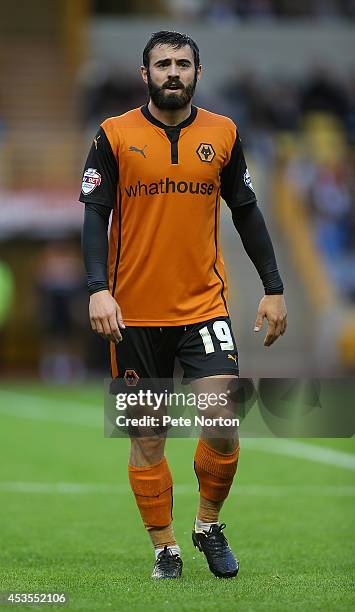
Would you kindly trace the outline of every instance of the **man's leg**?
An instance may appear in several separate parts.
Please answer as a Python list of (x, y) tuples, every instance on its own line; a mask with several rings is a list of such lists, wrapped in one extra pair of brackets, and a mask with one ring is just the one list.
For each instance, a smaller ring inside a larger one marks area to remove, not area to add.
[[(218, 577), (232, 577), (237, 574), (239, 566), (222, 531), (226, 525), (219, 525), (219, 514), (224, 502), (228, 495), (237, 469), (239, 453), (239, 443), (237, 429), (234, 425), (228, 428), (223, 424), (219, 427), (203, 428), (195, 453), (195, 471), (199, 484), (200, 498), (193, 533), (193, 542), (205, 554), (211, 570)], [(236, 384), (239, 375), (237, 350), (229, 318), (221, 317), (187, 327), (186, 333), (179, 344), (179, 358), (184, 370), (184, 379), (193, 380), (192, 385), (195, 396), (202, 394), (204, 398), (210, 393), (214, 396), (223, 393), (225, 398), (229, 398), (226, 404), (221, 402), (215, 406), (212, 402), (203, 413), (206, 417), (229, 419), (237, 418), (235, 405), (232, 399), (233, 394), (232, 383)]]
[[(208, 531), (212, 524), (218, 523), (220, 512), (224, 502), (228, 496), (237, 470), (240, 448), (237, 427), (228, 428), (222, 427), (203, 428), (200, 437), (195, 453), (194, 463), (195, 471), (199, 484), (200, 498), (196, 518), (196, 528)], [(210, 377), (206, 380), (201, 379), (193, 383), (194, 394), (212, 392), (226, 395), (230, 389), (231, 376), (220, 376)], [(221, 407), (217, 406), (206, 410), (206, 417), (222, 417), (226, 419), (235, 417), (235, 407), (232, 400), (228, 400), (228, 405)]]
[[(239, 441), (236, 427), (227, 428), (223, 425), (203, 428), (196, 448), (194, 466), (199, 485), (199, 504), (192, 534), (193, 543), (199, 550), (205, 554), (210, 570), (216, 577), (231, 578), (237, 575), (239, 568), (239, 563), (229, 546), (227, 540), (222, 532), (226, 526), (224, 523), (219, 523), (219, 515), (224, 502), (228, 496), (237, 469), (239, 454)], [(232, 378), (220, 376), (197, 381), (197, 390), (204, 389), (204, 393), (210, 392), (212, 388), (216, 394), (228, 392)], [(235, 413), (233, 401), (229, 400), (226, 406), (218, 406), (206, 410), (206, 417), (227, 419), (232, 420)]]
[[(158, 434), (149, 427), (139, 431), (139, 436), (131, 435), (131, 448), (128, 468), (129, 480), (145, 527), (150, 537), (155, 550), (156, 562), (152, 576), (156, 578), (175, 578), (181, 575), (182, 563), (179, 549), (173, 532), (172, 519), (173, 484), (170, 470), (164, 454), (165, 436), (162, 432)], [(158, 328), (135, 328), (129, 327), (122, 331), (123, 341), (111, 355), (116, 375), (122, 378), (127, 370), (134, 370), (139, 379), (172, 379), (174, 358), (169, 346), (167, 336)]]
[(211, 439), (205, 440), (200, 437), (195, 454), (195, 472), (199, 482), (200, 488), (200, 492), (199, 503), (196, 518), (196, 526), (200, 529), (208, 530), (213, 523), (218, 523), (221, 509), (225, 500), (228, 496), (237, 468), (239, 453), (239, 443), (229, 444), (225, 449), (229, 448), (229, 452), (222, 452), (216, 449), (216, 439)]
[(131, 449), (128, 468), (129, 478), (144, 525), (150, 537), (157, 554), (163, 550), (165, 546), (172, 548), (174, 553), (181, 553), (177, 545), (173, 530), (172, 519), (173, 484), (170, 470), (166, 459), (164, 455), (165, 437), (153, 436), (151, 437), (131, 438)]

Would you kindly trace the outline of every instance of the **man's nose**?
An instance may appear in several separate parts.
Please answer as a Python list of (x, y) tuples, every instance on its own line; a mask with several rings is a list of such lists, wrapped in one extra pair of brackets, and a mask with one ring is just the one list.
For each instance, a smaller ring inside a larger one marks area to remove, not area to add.
[(174, 62), (173, 61), (169, 67), (169, 69), (168, 74), (169, 78), (178, 77), (179, 75), (179, 69), (176, 63)]

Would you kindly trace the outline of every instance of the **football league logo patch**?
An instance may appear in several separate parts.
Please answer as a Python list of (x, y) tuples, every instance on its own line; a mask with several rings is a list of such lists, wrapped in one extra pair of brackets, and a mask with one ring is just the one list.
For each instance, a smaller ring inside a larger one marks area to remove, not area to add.
[(196, 152), (199, 157), (201, 161), (211, 163), (215, 156), (215, 152), (214, 149), (212, 145), (207, 143), (201, 143), (197, 149)]
[(244, 181), (245, 185), (251, 189), (254, 193), (254, 190), (250, 174), (248, 170), (247, 168), (244, 174)]
[(88, 195), (92, 193), (96, 187), (98, 187), (101, 183), (101, 175), (97, 170), (92, 168), (88, 168), (84, 172), (82, 184), (82, 192), (84, 195)]

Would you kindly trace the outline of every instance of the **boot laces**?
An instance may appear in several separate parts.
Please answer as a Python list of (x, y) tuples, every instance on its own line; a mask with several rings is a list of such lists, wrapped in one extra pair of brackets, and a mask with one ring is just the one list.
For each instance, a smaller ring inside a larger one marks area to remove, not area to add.
[(169, 569), (176, 561), (179, 557), (179, 555), (178, 554), (174, 554), (166, 547), (168, 546), (164, 546), (164, 549), (159, 554), (156, 561), (157, 565), (160, 568), (165, 569)]
[(203, 531), (206, 535), (206, 543), (209, 549), (214, 552), (216, 556), (220, 557), (224, 557), (227, 548), (229, 548), (226, 538), (222, 532), (225, 528), (227, 524), (223, 523), (219, 525), (211, 525), (208, 531)]

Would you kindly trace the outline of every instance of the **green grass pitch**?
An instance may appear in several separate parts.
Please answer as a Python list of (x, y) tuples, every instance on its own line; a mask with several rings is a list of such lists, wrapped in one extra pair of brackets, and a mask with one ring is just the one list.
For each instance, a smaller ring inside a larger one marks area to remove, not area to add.
[[(102, 389), (99, 384), (64, 388), (35, 385), (2, 385), (0, 391), (0, 591), (43, 592), (67, 591), (70, 598), (69, 610), (177, 611), (192, 610), (281, 611), (342, 611), (355, 609), (354, 582), (355, 440), (302, 440), (300, 447), (300, 456), (276, 453), (256, 441), (242, 440), (238, 477), (220, 518), (227, 523), (227, 536), (241, 563), (238, 579), (222, 581), (210, 575), (204, 556), (191, 546), (191, 529), (198, 498), (193, 466), (194, 440), (172, 439), (168, 441), (167, 452), (176, 485), (174, 497), (174, 523), (184, 562), (183, 578), (179, 581), (152, 582), (149, 577), (154, 561), (150, 543), (141, 523), (127, 479), (128, 440), (122, 439), (104, 439), (102, 431)], [(305, 444), (314, 450), (314, 460), (301, 455)], [(351, 455), (348, 467), (337, 463), (337, 456), (344, 457), (344, 453)], [(15, 610), (44, 608), (16, 606)]]

